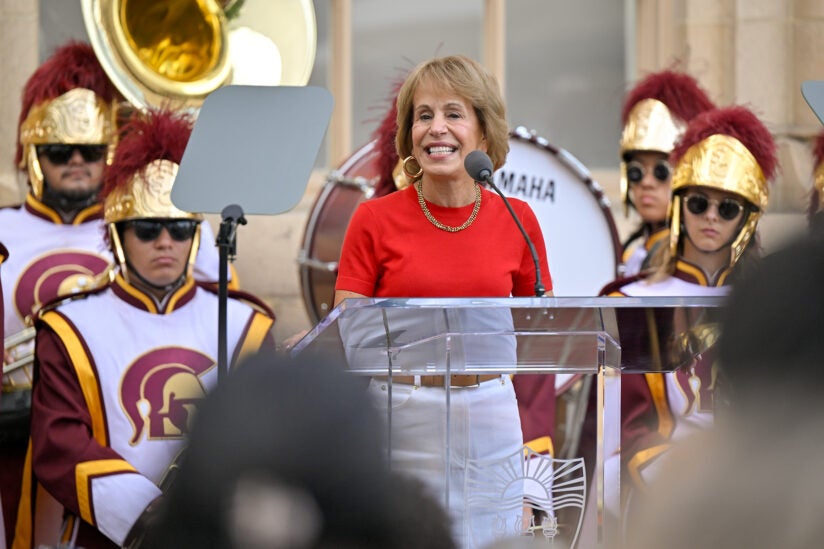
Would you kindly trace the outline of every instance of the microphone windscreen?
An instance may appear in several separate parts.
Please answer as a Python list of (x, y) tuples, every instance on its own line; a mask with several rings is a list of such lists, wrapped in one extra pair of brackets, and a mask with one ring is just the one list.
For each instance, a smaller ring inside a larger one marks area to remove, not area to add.
[(464, 162), (465, 169), (471, 177), (472, 176), (475, 181), (484, 181), (493, 174), (493, 165), (491, 160), (487, 154), (480, 150), (474, 150), (467, 155)]

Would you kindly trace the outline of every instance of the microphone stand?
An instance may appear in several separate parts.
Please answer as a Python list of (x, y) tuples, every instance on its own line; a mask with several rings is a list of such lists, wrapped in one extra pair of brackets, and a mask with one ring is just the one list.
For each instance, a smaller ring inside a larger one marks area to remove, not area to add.
[(528, 246), (535, 268), (536, 280), (534, 289), (536, 297), (543, 297), (545, 293), (545, 287), (542, 282), (539, 258), (533, 242), (526, 232), (518, 217), (515, 213), (506, 197), (494, 183), (491, 175), (486, 170), (481, 173), (481, 178), (502, 198), (504, 203), (524, 238)]
[(227, 328), (228, 298), (228, 262), (236, 258), (236, 233), (238, 224), (243, 225), (247, 223), (242, 209), (239, 205), (234, 204), (224, 207), (221, 213), (222, 219), (216, 239), (216, 245), (219, 249), (218, 316), (218, 384), (224, 381), (228, 371)]

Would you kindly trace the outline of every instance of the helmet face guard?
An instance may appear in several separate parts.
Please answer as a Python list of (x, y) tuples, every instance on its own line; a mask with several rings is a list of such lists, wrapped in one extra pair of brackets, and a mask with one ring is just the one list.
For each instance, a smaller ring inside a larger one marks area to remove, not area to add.
[[(202, 221), (202, 216), (178, 209), (171, 201), (171, 191), (179, 166), (175, 163), (166, 159), (152, 161), (128, 180), (126, 184), (111, 190), (104, 200), (104, 219), (108, 224), (110, 241), (114, 255), (124, 277), (129, 282), (127, 259), (117, 229), (117, 223), (137, 219), (187, 219)], [(198, 226), (193, 239), (188, 261), (187, 277), (191, 274), (200, 243), (200, 227)]]
[(758, 221), (768, 205), (768, 183), (759, 164), (746, 147), (734, 137), (721, 134), (714, 134), (689, 147), (676, 166), (672, 181), (672, 195), (670, 216), (670, 253), (675, 257), (681, 236), (681, 196), (686, 189), (692, 187), (706, 187), (734, 194), (743, 199), (752, 207), (745, 209), (745, 218), (738, 233), (731, 244), (730, 255), (730, 266), (734, 265), (740, 258), (756, 231)]
[(629, 208), (632, 204), (629, 194), (629, 186), (627, 178), (627, 154), (638, 151), (658, 152), (668, 156), (686, 128), (686, 124), (678, 118), (674, 117), (665, 104), (658, 100), (649, 98), (639, 101), (628, 114), (626, 123), (623, 130), (620, 142), (620, 154), (621, 158), (620, 173), (620, 186), (625, 215), (628, 215)]
[[(116, 223), (110, 223), (108, 226), (108, 232), (112, 251), (121, 274), (126, 281), (131, 284), (132, 282), (125, 252), (118, 232)], [(192, 243), (187, 262), (187, 267), (184, 275), (187, 279), (192, 276), (194, 266), (200, 244), (201, 232), (201, 228), (199, 224), (192, 239)]]
[(108, 145), (107, 165), (111, 164), (116, 143), (116, 126), (115, 122), (116, 110), (113, 104), (108, 104), (92, 91), (84, 88), (75, 88), (51, 100), (44, 101), (31, 109), (20, 127), (19, 139), (23, 154), (19, 167), (27, 169), (32, 192), (39, 201), (43, 197), (44, 179), (36, 150), (36, 145), (53, 144), (69, 144)]

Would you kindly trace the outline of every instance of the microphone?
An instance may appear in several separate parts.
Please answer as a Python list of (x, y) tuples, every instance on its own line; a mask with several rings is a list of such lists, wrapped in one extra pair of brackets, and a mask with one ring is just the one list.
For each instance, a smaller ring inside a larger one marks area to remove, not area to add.
[(515, 213), (506, 197), (495, 184), (492, 177), (493, 171), (493, 165), (491, 160), (487, 154), (480, 150), (474, 150), (468, 154), (464, 161), (464, 165), (467, 172), (475, 181), (487, 183), (502, 199), (505, 205), (525, 240), (531, 254), (534, 263), (536, 276), (535, 289), (535, 295), (541, 298), (545, 293), (545, 289), (541, 279), (540, 264), (537, 252), (533, 243), (524, 228), (518, 217)]
[(474, 150), (468, 154), (464, 161), (465, 169), (474, 180), (487, 182), (494, 186), (491, 180), (493, 172), (493, 165), (491, 160), (487, 154), (480, 150)]

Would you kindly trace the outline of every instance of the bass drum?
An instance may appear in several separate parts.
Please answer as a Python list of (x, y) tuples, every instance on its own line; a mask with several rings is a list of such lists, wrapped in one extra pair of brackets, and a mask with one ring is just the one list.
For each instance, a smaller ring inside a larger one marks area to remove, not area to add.
[(300, 279), (303, 298), (311, 321), (315, 325), (331, 311), (334, 298), (334, 288), (344, 235), (355, 210), (360, 203), (374, 195), (376, 182), (380, 179), (374, 140), (356, 152), (337, 169), (328, 175), (325, 183), (313, 205), (304, 232), (299, 258)]
[[(495, 173), (495, 183), (505, 195), (519, 198), (528, 202), (538, 218), (545, 238), (554, 294), (558, 296), (595, 296), (604, 285), (614, 279), (620, 256), (620, 241), (607, 199), (586, 168), (568, 152), (550, 145), (547, 141), (520, 127), (510, 133), (510, 151), (504, 166)], [(344, 234), (356, 207), (374, 194), (376, 182), (380, 179), (374, 140), (357, 151), (329, 176), (313, 206), (306, 226), (299, 258), (302, 293), (311, 320), (317, 324), (332, 308), (336, 274)]]
[(495, 183), (504, 195), (521, 199), (529, 203), (539, 222), (545, 239), (554, 296), (597, 296), (600, 289), (615, 278), (621, 255), (620, 240), (608, 201), (599, 185), (593, 180), (584, 165), (568, 152), (553, 146), (522, 127), (518, 127), (510, 135), (510, 149), (506, 162), (494, 175)]

